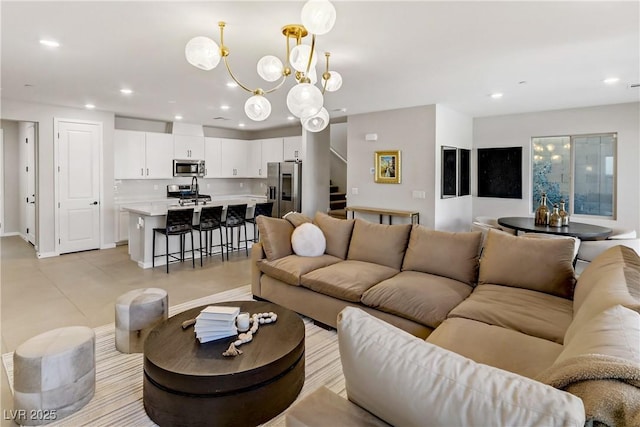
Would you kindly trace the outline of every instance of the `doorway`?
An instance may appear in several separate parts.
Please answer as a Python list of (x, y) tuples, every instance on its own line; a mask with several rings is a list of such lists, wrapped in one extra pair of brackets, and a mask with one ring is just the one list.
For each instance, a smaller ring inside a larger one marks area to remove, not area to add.
[(101, 184), (100, 158), (102, 139), (102, 123), (59, 119), (55, 119), (54, 124), (55, 139), (57, 147), (55, 151), (56, 183), (56, 218), (57, 252), (60, 254), (100, 248), (100, 206), (101, 196), (100, 192)]

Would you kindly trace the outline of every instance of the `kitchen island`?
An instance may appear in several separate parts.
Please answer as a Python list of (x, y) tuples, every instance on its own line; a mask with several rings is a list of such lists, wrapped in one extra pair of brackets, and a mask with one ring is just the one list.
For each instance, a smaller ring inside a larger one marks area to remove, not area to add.
[[(129, 213), (129, 253), (132, 260), (136, 262), (140, 268), (151, 268), (153, 264), (153, 228), (165, 228), (167, 211), (171, 209), (194, 209), (194, 224), (198, 224), (200, 211), (203, 207), (216, 206), (224, 206), (223, 220), (226, 214), (226, 206), (237, 204), (248, 204), (247, 217), (252, 217), (255, 204), (266, 202), (266, 197), (253, 195), (228, 197), (219, 196), (204, 204), (201, 201), (198, 205), (180, 206), (178, 199), (162, 203), (135, 203), (122, 205), (121, 209)], [(179, 248), (179, 238), (169, 238), (170, 252), (177, 252)], [(164, 254), (164, 239), (157, 239), (157, 255)], [(247, 224), (247, 239), (253, 239), (253, 224)], [(194, 245), (197, 251), (199, 247), (199, 237), (197, 231), (194, 231)], [(165, 257), (156, 257), (156, 266), (165, 265)], [(219, 233), (213, 233), (213, 245), (219, 244)], [(191, 251), (190, 239), (187, 239), (186, 250)], [(199, 258), (199, 251), (194, 255)]]

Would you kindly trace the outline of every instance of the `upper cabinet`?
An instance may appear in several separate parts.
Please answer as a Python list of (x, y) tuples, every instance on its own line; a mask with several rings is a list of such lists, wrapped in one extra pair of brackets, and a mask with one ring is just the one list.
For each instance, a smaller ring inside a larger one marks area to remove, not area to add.
[(205, 178), (217, 178), (222, 177), (221, 147), (222, 143), (219, 138), (204, 137), (204, 146), (205, 174)]
[(205, 138), (201, 136), (179, 135), (173, 135), (174, 151), (174, 158), (179, 159), (187, 159), (202, 160), (205, 156), (205, 144), (204, 142)]
[(173, 140), (173, 135), (165, 134), (123, 130), (115, 129), (114, 134), (114, 179), (163, 179), (172, 178)]
[(248, 168), (248, 141), (236, 139), (221, 139), (221, 177), (231, 177), (235, 178), (240, 177), (246, 177)]
[(301, 148), (302, 148), (302, 136), (292, 136), (283, 138), (283, 152), (285, 161), (299, 160), (303, 160)]
[(266, 178), (267, 176), (267, 164), (270, 162), (281, 162), (284, 160), (283, 149), (283, 138), (273, 138), (269, 139), (265, 139), (261, 141), (261, 164), (259, 172), (259, 177)]

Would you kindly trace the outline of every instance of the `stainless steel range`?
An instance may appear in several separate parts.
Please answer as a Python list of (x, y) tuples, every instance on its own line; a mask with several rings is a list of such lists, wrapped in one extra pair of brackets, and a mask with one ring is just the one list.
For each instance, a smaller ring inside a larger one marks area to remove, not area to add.
[(202, 194), (199, 193), (198, 183), (194, 185), (183, 185), (173, 184), (167, 185), (167, 198), (178, 198), (180, 206), (198, 205), (200, 204), (205, 205), (213, 200), (210, 195)]

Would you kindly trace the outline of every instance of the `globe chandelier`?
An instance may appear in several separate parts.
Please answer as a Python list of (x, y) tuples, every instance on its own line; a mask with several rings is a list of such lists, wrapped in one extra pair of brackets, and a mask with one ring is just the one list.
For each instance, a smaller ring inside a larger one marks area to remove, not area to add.
[[(208, 71), (214, 69), (222, 59), (229, 74), (239, 87), (252, 94), (247, 100), (244, 107), (247, 117), (255, 121), (262, 121), (268, 118), (271, 112), (271, 104), (265, 95), (274, 92), (283, 86), (289, 76), (294, 76), (296, 83), (287, 94), (287, 105), (290, 113), (299, 118), (303, 127), (310, 132), (318, 132), (326, 128), (329, 122), (329, 113), (323, 106), (325, 92), (337, 91), (342, 86), (342, 76), (337, 72), (329, 70), (330, 52), (325, 52), (325, 68), (322, 74), (320, 88), (316, 86), (317, 80), (316, 66), (318, 60), (316, 50), (316, 36), (326, 34), (333, 28), (336, 18), (335, 7), (327, 0), (309, 0), (303, 7), (301, 13), (301, 24), (290, 24), (283, 27), (282, 32), (286, 39), (286, 59), (284, 63), (278, 57), (271, 55), (264, 56), (257, 62), (257, 71), (260, 77), (267, 82), (278, 82), (269, 89), (258, 88), (252, 89), (241, 83), (232, 71), (228, 61), (230, 51), (224, 43), (224, 34), (225, 22), (219, 22), (220, 36), (220, 46), (208, 37), (200, 36), (190, 39), (185, 48), (185, 55), (188, 62), (197, 68)], [(310, 33), (311, 37), (311, 45), (303, 44), (303, 39)]]

